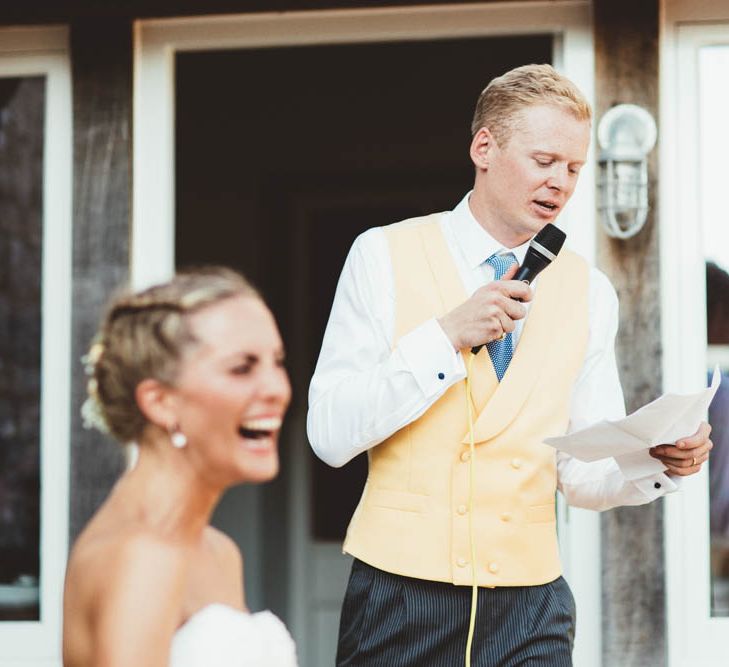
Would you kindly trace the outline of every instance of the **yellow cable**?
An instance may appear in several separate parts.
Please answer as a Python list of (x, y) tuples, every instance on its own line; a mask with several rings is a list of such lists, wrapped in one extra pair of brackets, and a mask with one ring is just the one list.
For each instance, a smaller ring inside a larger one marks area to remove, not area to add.
[(469, 496), (468, 507), (469, 535), (471, 558), (472, 586), (471, 606), (469, 628), (466, 648), (465, 663), (466, 667), (471, 667), (471, 655), (475, 626), (477, 606), (477, 597), (478, 591), (476, 565), (476, 553), (473, 524), (474, 464), (475, 453), (474, 434), (474, 412), (471, 388), (471, 374), (472, 364), (475, 356), (472, 352), (468, 358), (466, 384), (466, 397), (468, 414), (469, 434)]

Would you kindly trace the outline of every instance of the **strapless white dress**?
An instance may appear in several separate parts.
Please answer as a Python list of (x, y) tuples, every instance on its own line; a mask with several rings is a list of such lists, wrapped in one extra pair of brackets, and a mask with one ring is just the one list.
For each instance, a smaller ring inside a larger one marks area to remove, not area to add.
[(206, 606), (192, 616), (174, 635), (171, 648), (170, 667), (298, 667), (295, 646), (291, 636), (284, 625), (275, 615), (268, 611), (250, 614), (218, 603)]

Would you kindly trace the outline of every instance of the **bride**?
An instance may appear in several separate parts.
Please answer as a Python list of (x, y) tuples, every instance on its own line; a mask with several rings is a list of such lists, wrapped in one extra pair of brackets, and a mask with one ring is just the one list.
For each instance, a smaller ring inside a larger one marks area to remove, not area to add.
[(283, 364), (283, 347), (273, 316), (257, 293), (240, 275), (225, 269), (210, 269), (176, 275), (172, 281), (113, 301), (86, 360), (90, 397), (83, 409), (87, 420), (104, 429), (122, 443), (137, 442), (139, 455), (136, 465), (125, 473), (79, 537), (71, 553), (65, 586), (63, 649), (65, 667), (223, 667), (295, 667), (294, 643), (282, 623), (269, 612), (248, 613), (243, 592), (243, 560), (233, 541), (208, 523), (222, 492), (234, 484), (269, 481), (278, 473), (277, 440), (283, 416), (290, 399), (290, 386)]

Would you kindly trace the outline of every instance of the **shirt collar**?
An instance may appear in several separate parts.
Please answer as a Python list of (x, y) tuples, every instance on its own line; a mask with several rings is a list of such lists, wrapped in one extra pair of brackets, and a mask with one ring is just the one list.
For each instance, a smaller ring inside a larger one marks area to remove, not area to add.
[(529, 245), (528, 241), (514, 248), (508, 249), (503, 246), (488, 233), (474, 217), (469, 205), (470, 191), (453, 210), (451, 216), (451, 224), (456, 241), (470, 268), (474, 270), (494, 254), (513, 253), (518, 263), (522, 264)]

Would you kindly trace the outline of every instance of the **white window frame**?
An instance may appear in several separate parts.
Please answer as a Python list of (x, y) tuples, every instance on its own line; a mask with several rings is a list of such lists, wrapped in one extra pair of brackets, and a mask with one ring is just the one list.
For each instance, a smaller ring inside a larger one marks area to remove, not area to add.
[[(663, 22), (661, 38), (661, 64), (660, 153), (661, 173), (659, 193), (661, 216), (661, 293), (664, 391), (691, 392), (706, 387), (707, 351), (704, 253), (699, 225), (700, 185), (698, 96), (699, 91), (698, 52), (702, 46), (729, 42), (729, 7), (724, 0), (703, 0), (700, 4), (684, 0), (663, 0)], [(673, 667), (711, 667), (726, 663), (728, 654), (729, 618), (712, 617), (710, 606), (710, 550), (708, 472), (705, 468), (700, 474), (683, 482), (681, 491), (666, 498), (665, 523), (666, 579), (669, 664)]]
[[(320, 44), (335, 44), (537, 34), (552, 34), (555, 38), (554, 65), (572, 79), (592, 102), (594, 98), (594, 57), (591, 8), (589, 0), (543, 0), (522, 2), (435, 5), (429, 6), (228, 15), (136, 21), (135, 31), (133, 190), (132, 283), (137, 288), (169, 277), (174, 270), (175, 53), (185, 51), (256, 48)], [(560, 506), (559, 517), (563, 563), (578, 604), (579, 626), (574, 655), (576, 665), (598, 665), (601, 660), (601, 594), (600, 521), (598, 513)], [(595, 258), (595, 209), (593, 152), (592, 148), (575, 193), (560, 222), (569, 229), (568, 244), (593, 263)]]
[(43, 227), (42, 258), (41, 422), (40, 427), (41, 485), (40, 586), (41, 621), (0, 621), (0, 663), (3, 667), (61, 665), (62, 601), (63, 583), (68, 545), (68, 473), (69, 469), (71, 312), (72, 172), (72, 120), (71, 85), (67, 29), (63, 27), (0, 28), (0, 77), (45, 76), (45, 101), (42, 223)]

